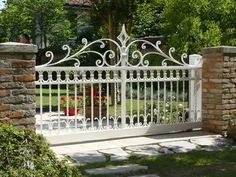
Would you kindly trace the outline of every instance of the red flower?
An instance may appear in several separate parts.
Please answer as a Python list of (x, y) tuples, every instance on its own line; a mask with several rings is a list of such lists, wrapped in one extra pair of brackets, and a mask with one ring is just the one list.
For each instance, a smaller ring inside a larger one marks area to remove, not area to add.
[(66, 96), (61, 96), (60, 101), (61, 99), (61, 107), (65, 107), (69, 106), (67, 107), (72, 108), (76, 106), (76, 102), (77, 103), (77, 107), (80, 107), (82, 105), (82, 101), (78, 96), (76, 101), (76, 97), (74, 96), (72, 96), (68, 97), (68, 101)]
[(62, 101), (60, 102), (66, 102), (66, 97), (65, 96), (61, 96), (60, 100)]

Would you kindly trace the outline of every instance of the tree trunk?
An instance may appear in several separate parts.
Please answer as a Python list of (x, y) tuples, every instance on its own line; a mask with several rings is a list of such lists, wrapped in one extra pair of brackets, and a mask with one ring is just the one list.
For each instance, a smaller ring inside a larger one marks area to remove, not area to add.
[[(110, 12), (108, 16), (109, 20), (108, 18), (109, 32), (109, 38), (115, 40), (116, 36), (116, 27), (113, 17), (112, 19), (112, 15)], [(115, 84), (111, 84), (110, 86), (111, 92), (111, 104), (114, 105), (115, 103)], [(111, 42), (110, 41), (109, 46), (110, 50), (114, 51), (115, 53), (116, 51), (116, 46)], [(117, 58), (115, 54), (115, 56), (112, 60), (111, 58), (110, 64), (112, 65), (115, 65), (117, 61)], [(114, 77), (114, 73), (111, 73), (111, 77), (113, 78)]]

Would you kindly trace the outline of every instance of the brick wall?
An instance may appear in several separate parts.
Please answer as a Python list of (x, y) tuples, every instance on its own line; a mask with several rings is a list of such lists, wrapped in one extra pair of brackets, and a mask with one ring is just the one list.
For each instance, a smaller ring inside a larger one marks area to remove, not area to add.
[(35, 124), (35, 86), (34, 82), (35, 78), (35, 54), (37, 51), (37, 47), (34, 45), (23, 44), (17, 43), (2, 43), (0, 46), (0, 121), (4, 122), (8, 122), (22, 128), (34, 128)]
[(231, 118), (232, 113), (236, 111), (236, 47), (219, 46), (221, 47), (217, 47), (207, 48), (203, 50), (203, 60), (204, 58), (203, 67), (203, 93), (202, 97), (203, 101), (202, 100), (203, 116), (203, 129), (205, 130), (223, 134), (227, 131), (228, 123)]

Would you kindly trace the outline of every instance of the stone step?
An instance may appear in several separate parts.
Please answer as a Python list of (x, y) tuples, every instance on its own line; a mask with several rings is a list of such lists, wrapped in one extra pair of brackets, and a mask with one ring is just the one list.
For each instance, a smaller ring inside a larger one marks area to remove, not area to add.
[(74, 160), (79, 164), (93, 163), (98, 162), (104, 162), (106, 161), (106, 157), (102, 154), (96, 151), (90, 151), (86, 152), (81, 152), (70, 154), (68, 154), (70, 158)]
[(145, 174), (147, 175), (143, 175), (133, 176), (127, 176), (130, 177), (161, 177), (155, 174)]
[(113, 149), (109, 149), (99, 150), (99, 152), (107, 155), (110, 156), (110, 160), (113, 161), (121, 161), (128, 160), (128, 159), (130, 155), (125, 151), (121, 148), (111, 148)]
[(116, 174), (125, 174), (127, 173), (136, 171), (141, 170), (146, 170), (149, 168), (146, 166), (144, 166), (136, 164), (129, 164), (129, 165), (113, 166), (102, 168), (87, 169), (86, 172), (87, 174), (92, 175), (99, 175)]

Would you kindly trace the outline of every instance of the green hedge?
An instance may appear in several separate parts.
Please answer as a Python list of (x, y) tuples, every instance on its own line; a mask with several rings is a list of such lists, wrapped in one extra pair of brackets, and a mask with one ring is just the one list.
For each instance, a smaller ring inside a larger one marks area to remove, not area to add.
[(75, 177), (80, 176), (79, 172), (73, 167), (67, 165), (65, 161), (59, 161), (53, 152), (50, 148), (50, 146), (42, 136), (38, 135), (32, 130), (27, 129), (25, 130), (20, 130), (10, 125), (0, 124), (0, 177), (43, 177), (47, 176), (52, 177)]

